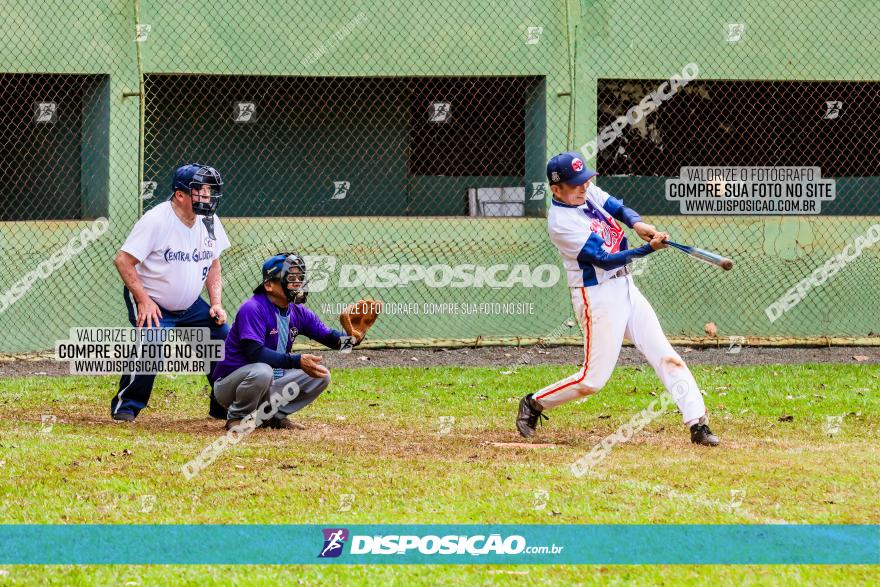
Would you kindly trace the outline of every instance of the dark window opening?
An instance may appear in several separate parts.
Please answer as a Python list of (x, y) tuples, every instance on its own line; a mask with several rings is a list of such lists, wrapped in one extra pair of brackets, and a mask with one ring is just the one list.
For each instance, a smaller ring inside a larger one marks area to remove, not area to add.
[[(145, 81), (145, 182), (156, 182), (155, 196), (145, 201), (146, 209), (167, 198), (173, 169), (192, 160), (217, 167), (227, 184), (219, 212), (221, 216), (377, 216), (468, 215), (468, 189), (530, 186), (542, 180), (545, 154), (545, 85), (542, 77), (391, 78), (237, 76), (147, 74)], [(527, 201), (525, 214), (543, 214), (543, 201)]]
[[(597, 154), (597, 171), (604, 177), (602, 185), (639, 204), (646, 213), (673, 212), (678, 206), (664, 201), (661, 182), (651, 178), (677, 177), (682, 166), (819, 166), (823, 177), (860, 179), (838, 181), (837, 200), (822, 206), (822, 213), (876, 214), (876, 179), (880, 174), (880, 82), (732, 81), (693, 80), (635, 127), (628, 126), (617, 140)], [(597, 127), (600, 131), (659, 87), (664, 80), (637, 80), (603, 79), (598, 82), (598, 110)]]
[(0, 74), (0, 221), (71, 220), (97, 217), (107, 213), (109, 170), (109, 85), (107, 76), (96, 75), (18, 74)]

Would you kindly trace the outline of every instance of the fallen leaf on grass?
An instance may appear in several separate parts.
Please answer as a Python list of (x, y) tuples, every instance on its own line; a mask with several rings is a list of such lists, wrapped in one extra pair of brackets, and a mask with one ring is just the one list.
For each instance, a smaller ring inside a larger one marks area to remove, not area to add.
[(794, 420), (794, 416), (792, 415), (783, 415), (778, 418), (778, 421), (783, 422), (790, 422)]

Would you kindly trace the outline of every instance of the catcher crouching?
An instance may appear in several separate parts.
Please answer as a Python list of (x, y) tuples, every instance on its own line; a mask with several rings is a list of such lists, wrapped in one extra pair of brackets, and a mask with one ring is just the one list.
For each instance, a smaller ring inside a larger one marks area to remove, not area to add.
[(330, 371), (321, 363), (322, 357), (311, 354), (290, 354), (296, 336), (301, 334), (333, 350), (343, 350), (360, 344), (381, 308), (378, 302), (359, 302), (343, 310), (340, 320), (346, 333), (329, 328), (305, 305), (308, 289), (305, 261), (296, 253), (281, 253), (268, 258), (262, 265), (263, 282), (254, 291), (254, 295), (240, 306), (225, 343), (225, 358), (215, 366), (210, 378), (218, 405), (212, 408), (212, 414), (217, 415), (219, 406), (226, 410), (226, 430), (242, 425), (282, 429), (305, 428), (292, 422), (287, 417), (312, 403), (330, 385)]

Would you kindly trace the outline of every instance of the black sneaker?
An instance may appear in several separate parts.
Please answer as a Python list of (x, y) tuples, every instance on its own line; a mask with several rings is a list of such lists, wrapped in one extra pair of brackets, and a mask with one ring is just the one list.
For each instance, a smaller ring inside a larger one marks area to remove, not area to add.
[(209, 413), (210, 418), (226, 420), (228, 415), (227, 408), (223, 407), (216, 399), (212, 390), (210, 394)]
[(692, 443), (708, 446), (717, 446), (720, 444), (720, 440), (711, 431), (707, 424), (703, 423), (698, 423), (691, 426), (690, 430)]
[(523, 437), (530, 438), (535, 432), (538, 421), (550, 419), (542, 413), (542, 409), (538, 403), (534, 400), (532, 394), (530, 394), (522, 398), (519, 404), (518, 414), (516, 420), (516, 428)]
[(124, 422), (134, 422), (136, 417), (133, 412), (125, 411), (118, 412), (112, 413), (113, 420)]
[(291, 421), (286, 418), (272, 418), (260, 424), (260, 428), (280, 429), (291, 430), (295, 429), (298, 430), (304, 430), (305, 426), (300, 423)]

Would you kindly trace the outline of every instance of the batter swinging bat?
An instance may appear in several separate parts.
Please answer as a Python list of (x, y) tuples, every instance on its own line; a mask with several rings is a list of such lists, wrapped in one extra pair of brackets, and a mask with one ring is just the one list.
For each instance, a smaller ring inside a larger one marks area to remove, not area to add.
[(725, 270), (730, 270), (733, 266), (732, 260), (714, 253), (701, 249), (681, 244), (667, 240), (665, 243), (703, 262), (720, 267)]

